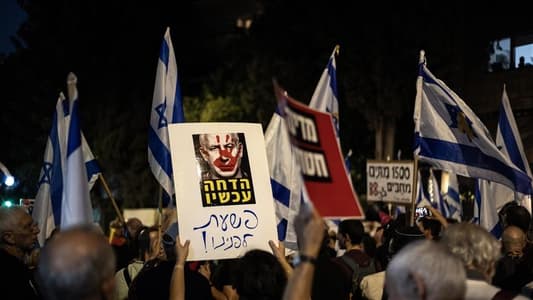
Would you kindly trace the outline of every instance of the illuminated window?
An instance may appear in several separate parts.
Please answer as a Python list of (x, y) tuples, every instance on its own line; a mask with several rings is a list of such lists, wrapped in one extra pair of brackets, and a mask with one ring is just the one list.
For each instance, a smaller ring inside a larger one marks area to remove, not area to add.
[(491, 41), (489, 44), (489, 63), (488, 68), (489, 72), (508, 70), (511, 68), (511, 38), (504, 38), (497, 40)]

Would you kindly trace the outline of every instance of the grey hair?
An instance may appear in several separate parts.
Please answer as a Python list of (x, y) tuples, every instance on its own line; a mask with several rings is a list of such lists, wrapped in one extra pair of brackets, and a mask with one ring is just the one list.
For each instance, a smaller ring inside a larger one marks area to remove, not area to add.
[(21, 213), (26, 214), (28, 213), (23, 207), (17, 206), (11, 207), (0, 207), (0, 236), (2, 236), (6, 231), (10, 231), (14, 229), (18, 226), (17, 222), (20, 217)]
[(478, 225), (470, 223), (462, 222), (463, 223), (452, 224), (446, 229), (440, 242), (444, 244), (452, 253), (461, 259), (466, 268), (475, 270), (484, 274), (490, 278), (494, 275), (494, 265), (500, 256), (501, 244), (497, 239), (486, 230)]
[(45, 299), (53, 300), (68, 299), (75, 299), (80, 300), (102, 296), (102, 286), (106, 281), (114, 278), (115, 268), (115, 254), (102, 233), (92, 223), (63, 230), (58, 233), (46, 244), (41, 253), (37, 275), (38, 282)]
[[(425, 240), (421, 240), (410, 243), (397, 254), (393, 258), (387, 268), (385, 285), (390, 299), (419, 299), (421, 291), (419, 284), (423, 282), (423, 291), (426, 299), (431, 300), (455, 300), (464, 299), (466, 288), (466, 272), (460, 260), (454, 256), (444, 247), (433, 241)], [(418, 278), (420, 282), (416, 282)]]

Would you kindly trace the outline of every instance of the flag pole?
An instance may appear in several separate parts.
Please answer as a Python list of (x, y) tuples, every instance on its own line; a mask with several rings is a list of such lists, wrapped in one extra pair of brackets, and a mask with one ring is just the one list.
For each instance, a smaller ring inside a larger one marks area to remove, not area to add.
[(416, 201), (416, 194), (419, 188), (418, 185), (418, 155), (414, 154), (414, 163), (413, 168), (414, 172), (413, 179), (413, 187), (414, 187), (412, 195), (411, 205), (410, 214), (410, 219), (409, 217), (410, 222), (409, 224), (410, 226), (414, 226), (415, 211)]
[[(410, 226), (414, 226), (415, 211), (416, 203), (416, 193), (418, 190), (418, 154), (415, 148), (413, 155), (413, 168), (414, 172), (413, 177), (413, 187), (414, 187), (412, 195), (411, 204), (409, 223)], [(415, 128), (415, 133), (419, 131), (418, 122), (420, 117), (420, 113), (422, 97), (422, 86), (423, 82), (421, 77), (419, 73), (416, 84), (416, 94), (414, 110)], [(419, 59), (419, 66), (426, 63), (425, 54), (425, 50), (420, 50)]]
[(125, 224), (125, 220), (121, 213), (119, 208), (113, 196), (105, 179), (102, 173), (100, 173), (99, 176), (100, 181), (112, 203), (116, 213), (119, 219), (122, 223), (123, 224)]
[(162, 209), (162, 201), (163, 203), (162, 194), (162, 187), (163, 186), (159, 185), (158, 196), (158, 215), (159, 215), (157, 224), (158, 232), (158, 241), (162, 241), (162, 235), (163, 237), (162, 228), (162, 220), (163, 216)]
[(162, 187), (160, 184), (158, 194), (158, 211), (159, 215), (158, 226), (161, 231), (162, 223), (162, 201)]

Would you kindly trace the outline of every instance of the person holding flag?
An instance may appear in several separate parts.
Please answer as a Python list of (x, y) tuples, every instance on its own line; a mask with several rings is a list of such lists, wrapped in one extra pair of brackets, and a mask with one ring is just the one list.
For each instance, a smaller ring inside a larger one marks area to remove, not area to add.
[(100, 173), (99, 167), (81, 131), (79, 121), (78, 94), (76, 86), (77, 77), (71, 72), (68, 77), (69, 100), (61, 92), (57, 102), (50, 134), (46, 146), (43, 165), (38, 182), (39, 186), (36, 196), (32, 216), (38, 224), (40, 231), (38, 238), (40, 245), (44, 245), (46, 240), (56, 228), (82, 223), (92, 223), (92, 208), (89, 193)]
[(175, 194), (174, 190), (168, 131), (168, 124), (175, 123), (180, 123), (185, 121), (184, 113), (182, 105), (182, 97), (178, 77), (176, 60), (170, 34), (170, 29), (167, 27), (162, 43), (159, 56), (157, 68), (156, 77), (150, 116), (150, 125), (148, 137), (148, 159), (151, 170), (162, 189), (162, 198), (163, 204), (173, 206), (172, 196)]

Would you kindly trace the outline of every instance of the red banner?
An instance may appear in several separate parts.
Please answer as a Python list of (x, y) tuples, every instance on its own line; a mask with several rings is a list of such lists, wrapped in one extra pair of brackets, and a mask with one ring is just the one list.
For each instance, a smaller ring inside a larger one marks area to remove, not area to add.
[(301, 169), (307, 191), (312, 202), (322, 217), (333, 218), (353, 218), (364, 219), (364, 213), (349, 178), (340, 149), (338, 144), (331, 114), (314, 110), (292, 98), (278, 88), (276, 92), (282, 108), (282, 114), (286, 121), (294, 151)]

